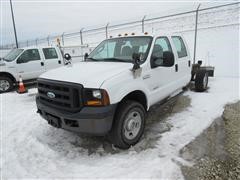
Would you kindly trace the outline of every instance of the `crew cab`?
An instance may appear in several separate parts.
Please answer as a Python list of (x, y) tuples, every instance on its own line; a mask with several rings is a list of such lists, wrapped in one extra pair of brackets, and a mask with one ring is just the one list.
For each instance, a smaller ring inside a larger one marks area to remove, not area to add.
[[(191, 79), (191, 74), (192, 68), (190, 54), (186, 43), (183, 37), (179, 35), (150, 35), (146, 34), (125, 36), (107, 39), (100, 43), (90, 54), (86, 54), (84, 62), (52, 70), (41, 75), (38, 79), (38, 93), (36, 97), (36, 102), (39, 114), (52, 126), (75, 132), (97, 135), (107, 135), (113, 144), (118, 147), (125, 149), (137, 143), (143, 134), (147, 112), (149, 108), (160, 101), (165, 100), (177, 91), (188, 85)], [(206, 71), (199, 71), (192, 77), (198, 79), (196, 87), (198, 91), (203, 91), (207, 89), (208, 76)]]
[(5, 56), (0, 60), (0, 93), (9, 91), (13, 88), (14, 84), (18, 82), (20, 75), (23, 81), (31, 81), (36, 79), (41, 74), (47, 71), (64, 65), (65, 64), (63, 56), (59, 47), (55, 46), (56, 47), (30, 47), (26, 48), (14, 49)]

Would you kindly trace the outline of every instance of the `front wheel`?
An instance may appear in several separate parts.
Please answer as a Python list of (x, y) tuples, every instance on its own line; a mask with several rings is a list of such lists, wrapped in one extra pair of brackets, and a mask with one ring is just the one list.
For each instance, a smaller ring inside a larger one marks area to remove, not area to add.
[(0, 93), (2, 93), (10, 91), (13, 89), (13, 81), (8, 77), (2, 76), (4, 77), (0, 77)]
[(145, 125), (145, 120), (146, 112), (143, 106), (139, 103), (135, 101), (126, 101), (122, 103), (118, 107), (114, 121), (113, 126), (109, 135), (109, 137), (112, 143), (116, 146), (123, 149), (126, 149), (133, 145), (135, 145), (140, 139), (143, 133)]

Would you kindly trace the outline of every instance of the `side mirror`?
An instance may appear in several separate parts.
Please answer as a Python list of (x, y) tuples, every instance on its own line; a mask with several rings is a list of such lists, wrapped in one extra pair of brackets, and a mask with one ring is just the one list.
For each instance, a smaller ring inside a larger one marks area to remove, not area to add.
[(71, 61), (71, 55), (69, 53), (65, 53), (67, 54), (64, 54), (64, 58), (69, 61), (70, 59)]
[(168, 67), (170, 67), (174, 65), (174, 54), (173, 53), (169, 51), (165, 51), (164, 53), (163, 51), (163, 66)]
[(85, 62), (88, 57), (90, 55), (87, 53), (85, 53), (84, 56), (84, 60)]
[(133, 70), (136, 70), (140, 68), (140, 62), (141, 54), (139, 53), (133, 53), (132, 56), (134, 67), (133, 65)]
[(156, 62), (159, 58), (155, 56), (152, 56), (151, 59), (150, 64), (151, 62), (151, 68), (155, 68), (159, 66)]

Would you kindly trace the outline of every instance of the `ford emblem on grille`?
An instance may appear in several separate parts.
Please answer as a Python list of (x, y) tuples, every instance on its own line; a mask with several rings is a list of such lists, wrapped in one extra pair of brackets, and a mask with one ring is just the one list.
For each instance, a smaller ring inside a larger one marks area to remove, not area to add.
[(47, 96), (52, 99), (53, 98), (55, 98), (55, 94), (52, 92), (47, 92)]

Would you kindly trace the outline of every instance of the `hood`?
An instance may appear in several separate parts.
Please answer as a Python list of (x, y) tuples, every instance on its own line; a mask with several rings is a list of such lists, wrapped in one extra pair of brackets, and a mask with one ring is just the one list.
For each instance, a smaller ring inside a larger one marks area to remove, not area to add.
[(5, 65), (5, 62), (2, 60), (0, 60), (0, 65)]
[(92, 88), (100, 88), (101, 84), (105, 81), (120, 73), (124, 71), (127, 71), (131, 69), (133, 65), (131, 63), (111, 62), (80, 62), (75, 64), (62, 67), (49, 71), (41, 75), (40, 78), (42, 78), (61, 81), (70, 82), (81, 84), (85, 87)]
[(0, 60), (0, 70), (2, 70), (3, 66), (6, 66), (6, 62), (1, 59)]

